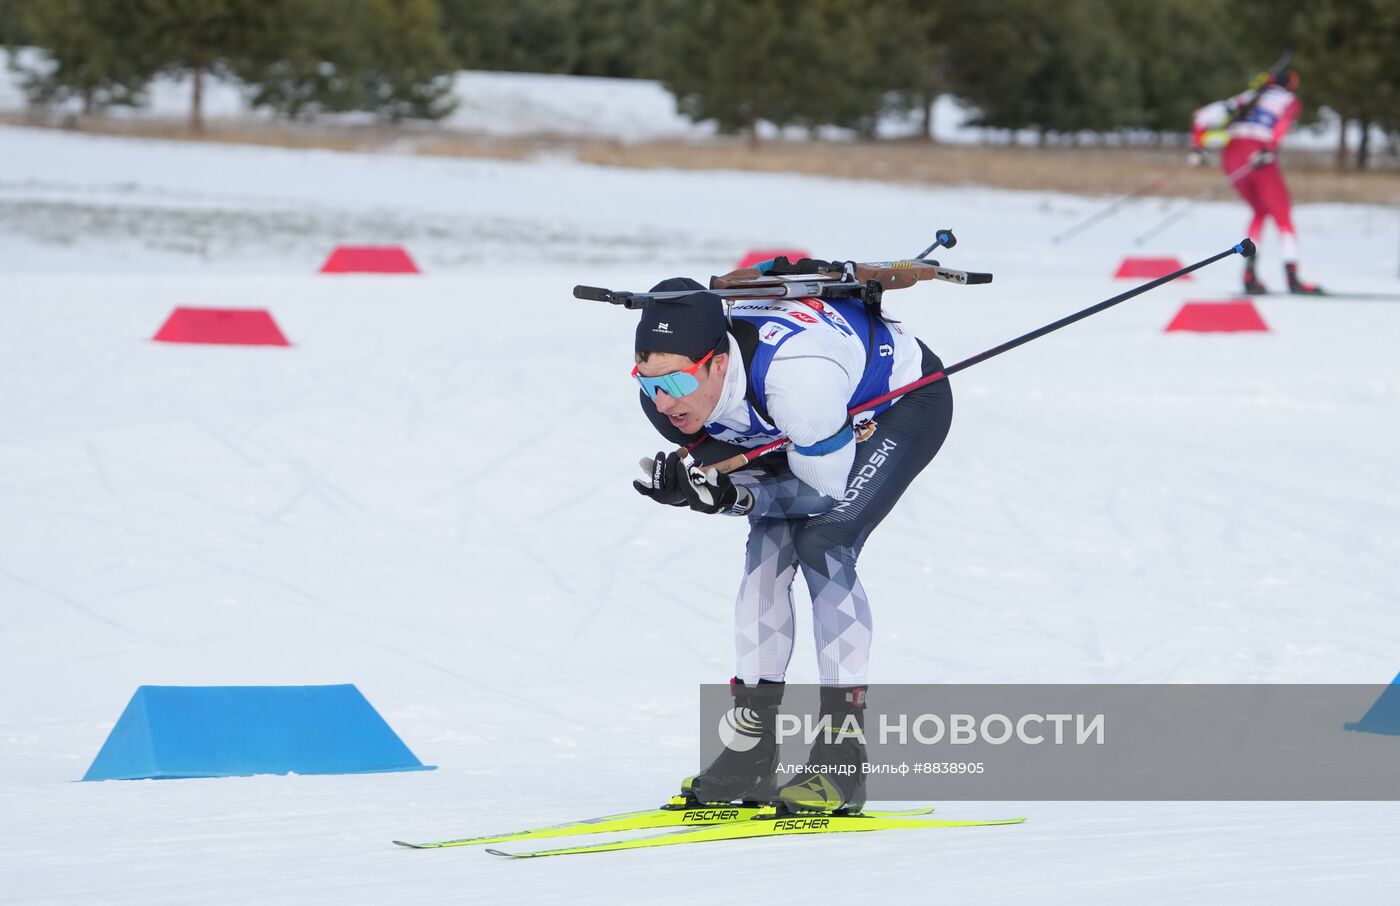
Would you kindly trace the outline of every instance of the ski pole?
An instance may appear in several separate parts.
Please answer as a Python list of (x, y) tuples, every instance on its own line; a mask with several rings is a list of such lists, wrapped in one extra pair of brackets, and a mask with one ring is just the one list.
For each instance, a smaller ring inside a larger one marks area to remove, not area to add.
[(935, 241), (920, 253), (914, 257), (917, 259), (924, 259), (929, 254), (940, 247), (951, 249), (956, 246), (957, 241), (951, 229), (939, 229), (936, 234)]
[[(884, 394), (849, 407), (848, 414), (853, 415), (875, 407), (912, 391), (945, 379), (954, 374), (1128, 300), (1229, 256), (1238, 254), (1246, 258), (1254, 257), (1256, 249), (1254, 243), (1247, 237), (1235, 246), (1048, 324)], [(723, 473), (728, 473), (744, 466), (761, 456), (786, 446), (790, 441), (784, 436), (765, 445), (721, 461), (712, 467)], [(687, 445), (687, 450), (694, 450), (704, 436)]]
[(1156, 235), (1181, 217), (1197, 202), (1214, 195), (1224, 188), (1232, 186), (1248, 172), (1265, 164), (1262, 158), (1253, 158), (1230, 173), (1223, 179), (1190, 199), (1144, 233), (1135, 238), (1134, 243), (1139, 246), (1146, 240)]
[(1126, 202), (1162, 187), (1174, 180), (1190, 166), (1189, 162), (1184, 162), (1165, 172), (1139, 188), (1115, 201), (1105, 208), (1056, 235), (1050, 238), (1052, 243), (1057, 244), (1103, 219), (1116, 211)]

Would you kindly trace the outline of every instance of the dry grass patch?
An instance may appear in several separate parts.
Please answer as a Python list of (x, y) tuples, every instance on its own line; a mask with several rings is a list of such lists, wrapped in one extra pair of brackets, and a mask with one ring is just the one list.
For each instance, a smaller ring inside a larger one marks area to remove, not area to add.
[[(566, 154), (589, 164), (650, 169), (725, 170), (789, 173), (925, 185), (977, 185), (1011, 189), (1114, 196), (1130, 193), (1182, 162), (1183, 148), (1053, 148), (945, 145), (918, 141), (876, 142), (773, 142), (754, 145), (735, 140), (645, 142), (636, 144), (557, 137), (498, 138), (454, 132), (428, 126), (339, 126), (242, 121), (214, 121), (201, 133), (191, 133), (183, 120), (85, 118), (68, 126), (88, 133), (294, 148), (318, 148), (342, 151), (388, 151), (463, 158), (518, 160), (545, 153)], [(1295, 152), (1284, 154), (1284, 165), (1295, 201), (1400, 204), (1400, 171), (1339, 172), (1331, 167), (1331, 155)], [(1182, 197), (1195, 195), (1219, 183), (1224, 176), (1217, 165), (1185, 170), (1153, 194)], [(5, 114), (0, 122), (23, 125), (49, 125), (22, 114)], [(1223, 188), (1218, 197), (1231, 197)]]
[[(1130, 193), (1179, 164), (1186, 154), (1185, 149), (1081, 149), (946, 145), (912, 142), (833, 143), (772, 143), (756, 146), (734, 143), (691, 144), (678, 142), (631, 145), (593, 143), (579, 146), (577, 159), (600, 164), (651, 168), (722, 169), (795, 173), (929, 185), (983, 185), (1003, 188), (1112, 196)], [(1400, 172), (1337, 173), (1315, 154), (1284, 154), (1284, 165), (1295, 201), (1400, 203)], [(1217, 165), (1185, 170), (1153, 195), (1190, 196), (1205, 191), (1225, 178)]]

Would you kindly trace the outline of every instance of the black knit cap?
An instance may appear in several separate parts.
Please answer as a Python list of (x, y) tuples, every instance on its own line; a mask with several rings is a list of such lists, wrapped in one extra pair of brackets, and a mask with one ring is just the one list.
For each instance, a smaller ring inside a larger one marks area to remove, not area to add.
[(672, 300), (660, 301), (643, 310), (636, 330), (635, 352), (674, 353), (699, 361), (725, 338), (728, 327), (721, 299), (690, 278), (671, 278), (652, 287), (652, 292), (696, 290), (689, 295)]

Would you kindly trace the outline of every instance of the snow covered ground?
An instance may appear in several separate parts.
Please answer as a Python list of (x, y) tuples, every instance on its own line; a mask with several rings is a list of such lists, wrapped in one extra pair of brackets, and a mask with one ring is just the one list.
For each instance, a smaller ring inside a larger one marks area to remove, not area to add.
[[(754, 174), (608, 170), (563, 162), (502, 163), (144, 142), (0, 127), (0, 688), (0, 902), (701, 902), (720, 898), (986, 902), (1394, 902), (1400, 895), (1400, 810), (1394, 803), (939, 803), (946, 817), (1030, 816), (1022, 827), (856, 838), (774, 840), (513, 864), (470, 850), (411, 853), (387, 841), (455, 836), (658, 804), (695, 765), (695, 685), (731, 674), (730, 604), (740, 568), (743, 525), (648, 505), (627, 487), (638, 457), (660, 446), (638, 413), (629, 378), (632, 315), (569, 296), (575, 282), (641, 289), (663, 276), (725, 271), (748, 247), (777, 245), (860, 259), (913, 254), (949, 225), (962, 241), (944, 262), (997, 273), (990, 287), (922, 286), (890, 296), (889, 307), (951, 363), (1125, 288), (1110, 277), (1132, 234), (1166, 209), (1145, 201), (1060, 248), (1046, 240), (1104, 200), (967, 188), (931, 190)], [(1260, 299), (1269, 334), (1163, 334), (1183, 301), (1231, 298), (1239, 265), (1228, 261), (957, 376), (955, 424), (947, 446), (868, 545), (862, 563), (875, 614), (873, 679), (880, 682), (1388, 682), (1400, 667), (1400, 495), (1392, 466), (1400, 431), (1400, 302)], [(355, 682), (433, 773), (77, 784), (137, 684), (285, 684)], [(1310, 206), (1297, 211), (1308, 277), (1350, 291), (1396, 292), (1396, 213), (1371, 206)], [(148, 341), (175, 305), (267, 307), (294, 345), (290, 349), (175, 346)], [(1246, 218), (1238, 204), (1204, 204), (1145, 251), (1195, 260), (1237, 243)], [(321, 277), (314, 271), (341, 241), (404, 242), (427, 273), (420, 277)], [(814, 679), (813, 652), (800, 643), (791, 679)], [(1266, 242), (1263, 276), (1281, 285), (1276, 249)]]

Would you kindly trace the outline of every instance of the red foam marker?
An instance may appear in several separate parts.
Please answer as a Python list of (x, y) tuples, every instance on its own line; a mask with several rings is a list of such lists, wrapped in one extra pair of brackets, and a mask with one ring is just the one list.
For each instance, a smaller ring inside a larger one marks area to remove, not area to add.
[(321, 268), (320, 273), (364, 273), (387, 274), (420, 273), (419, 269), (406, 250), (400, 246), (339, 246), (334, 249)]
[(1221, 302), (1187, 302), (1179, 311), (1165, 331), (1216, 332), (1265, 332), (1269, 329), (1252, 302), (1244, 300)]
[[(1114, 276), (1116, 278), (1135, 278), (1156, 279), (1180, 269), (1184, 266), (1177, 257), (1138, 257), (1130, 256), (1124, 258)], [(1189, 274), (1181, 276), (1180, 280), (1189, 280), (1193, 278)]]
[(288, 341), (269, 313), (262, 309), (225, 309), (177, 307), (168, 318), (153, 338), (157, 342), (193, 344), (290, 346)]
[(757, 263), (785, 256), (794, 264), (800, 259), (811, 257), (810, 253), (804, 250), (788, 249), (779, 249), (763, 250), (759, 249), (746, 252), (735, 268), (745, 268)]

